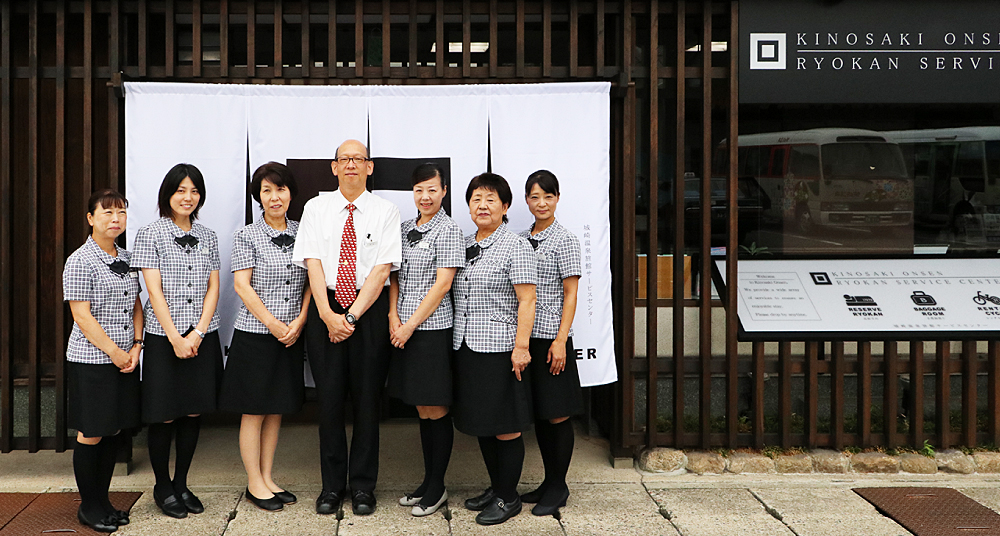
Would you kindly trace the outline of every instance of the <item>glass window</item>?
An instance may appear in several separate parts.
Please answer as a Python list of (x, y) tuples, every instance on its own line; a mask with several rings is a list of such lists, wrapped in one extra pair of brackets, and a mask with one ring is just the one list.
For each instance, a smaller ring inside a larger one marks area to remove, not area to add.
[(815, 145), (799, 145), (791, 147), (791, 156), (789, 166), (789, 173), (797, 177), (804, 178), (817, 178), (819, 175), (819, 148)]
[(985, 153), (987, 164), (987, 173), (990, 180), (994, 181), (1000, 177), (1000, 141), (987, 141), (985, 144)]
[(825, 179), (870, 177), (906, 177), (905, 167), (898, 146), (890, 143), (833, 143), (822, 146), (822, 156), (823, 174)]

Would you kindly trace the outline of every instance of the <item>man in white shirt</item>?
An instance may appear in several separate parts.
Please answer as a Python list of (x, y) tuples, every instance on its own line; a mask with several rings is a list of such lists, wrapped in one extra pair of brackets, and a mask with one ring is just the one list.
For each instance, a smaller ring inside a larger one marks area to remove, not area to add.
[[(396, 205), (366, 191), (366, 183), (374, 168), (364, 144), (355, 139), (341, 143), (331, 167), (340, 184), (337, 191), (311, 199), (305, 205), (293, 253), (293, 262), (307, 269), (312, 296), (306, 328), (306, 344), (320, 408), (320, 444), (323, 490), (316, 502), (317, 514), (337, 513), (349, 483), (351, 490), (353, 512), (358, 515), (372, 514), (376, 505), (374, 493), (378, 470), (379, 442), (379, 411), (390, 355), (388, 312), (388, 275), (401, 264), (400, 216)], [(344, 405), (349, 392), (353, 411), (353, 433), (349, 459), (346, 439)]]

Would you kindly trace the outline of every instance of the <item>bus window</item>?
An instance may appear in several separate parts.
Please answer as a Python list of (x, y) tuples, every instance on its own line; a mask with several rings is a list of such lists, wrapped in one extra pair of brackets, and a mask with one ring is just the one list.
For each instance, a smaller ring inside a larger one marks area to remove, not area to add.
[(985, 144), (985, 153), (987, 164), (987, 172), (990, 184), (994, 184), (997, 179), (1000, 178), (1000, 141), (987, 141)]
[(899, 177), (905, 177), (905, 166), (901, 158), (898, 148), (895, 144), (881, 143), (830, 143), (822, 146), (822, 152), (823, 174), (825, 179), (836, 178)]
[(783, 147), (773, 148), (771, 156), (769, 173), (767, 173), (768, 176), (777, 177), (783, 177), (785, 174), (785, 163), (786, 149)]
[(789, 166), (789, 172), (797, 178), (819, 178), (819, 148), (815, 145), (796, 145), (791, 148), (791, 154)]
[(984, 174), (984, 163), (983, 142), (978, 141), (960, 142), (954, 176), (965, 178), (983, 178)]

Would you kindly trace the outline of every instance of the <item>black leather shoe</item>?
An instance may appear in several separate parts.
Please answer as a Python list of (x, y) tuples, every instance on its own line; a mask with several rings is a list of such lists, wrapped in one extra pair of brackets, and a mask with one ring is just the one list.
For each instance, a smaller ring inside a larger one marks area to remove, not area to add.
[(316, 511), (318, 514), (327, 515), (337, 513), (340, 507), (343, 497), (343, 492), (336, 492), (323, 490), (316, 500)]
[(195, 514), (199, 514), (204, 512), (204, 507), (200, 500), (191, 492), (188, 489), (178, 494), (179, 499), (181, 500), (186, 510), (190, 513)]
[(495, 493), (492, 488), (488, 488), (482, 493), (475, 497), (469, 498), (464, 501), (464, 504), (467, 509), (473, 511), (482, 511), (495, 499)]
[(522, 503), (519, 496), (512, 502), (506, 502), (501, 498), (495, 497), (487, 508), (475, 517), (475, 521), (481, 525), (493, 525), (502, 523), (519, 514), (522, 508)]
[(114, 514), (110, 514), (98, 521), (94, 522), (85, 518), (82, 510), (78, 508), (78, 519), (80, 523), (98, 532), (111, 533), (117, 531), (118, 527)]
[(129, 512), (121, 510), (115, 510), (111, 515), (113, 516), (118, 526), (122, 526), (130, 524)]
[(247, 500), (262, 510), (271, 511), (277, 511), (282, 510), (284, 504), (276, 495), (265, 499), (259, 499), (252, 495), (248, 487), (245, 493)]
[(568, 488), (564, 488), (562, 492), (557, 494), (551, 493), (549, 497), (546, 497), (535, 506), (530, 512), (536, 516), (546, 516), (555, 515), (559, 510), (559, 508), (565, 506), (570, 493)]
[(524, 494), (520, 495), (521, 503), (536, 503), (540, 502), (546, 490), (544, 483), (536, 489)]
[(154, 501), (164, 514), (170, 517), (179, 519), (188, 517), (188, 511), (182, 501), (174, 494), (169, 495), (166, 498), (160, 499), (154, 491)]
[(375, 511), (376, 505), (376, 499), (372, 491), (364, 490), (353, 490), (352, 495), (352, 510), (355, 515), (370, 515)]
[(290, 492), (286, 491), (281, 491), (279, 492), (275, 492), (274, 496), (285, 505), (289, 505), (297, 503), (297, 497)]

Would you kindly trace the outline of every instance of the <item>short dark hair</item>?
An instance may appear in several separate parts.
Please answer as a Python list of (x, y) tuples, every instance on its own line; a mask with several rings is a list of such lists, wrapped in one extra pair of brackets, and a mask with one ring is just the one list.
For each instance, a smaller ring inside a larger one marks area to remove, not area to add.
[(172, 218), (174, 214), (170, 204), (170, 199), (177, 190), (182, 181), (189, 177), (200, 194), (199, 203), (190, 216), (191, 221), (197, 220), (199, 209), (205, 204), (206, 197), (205, 182), (202, 174), (198, 168), (191, 164), (181, 163), (171, 168), (167, 173), (161, 183), (158, 196), (158, 205), (160, 217)]
[[(476, 176), (469, 182), (465, 198), (468, 205), (470, 201), (473, 193), (476, 189), (482, 188), (496, 193), (500, 197), (501, 203), (510, 207), (512, 202), (512, 194), (508, 182), (501, 176), (497, 174), (487, 172)], [(509, 219), (504, 214), (502, 222), (507, 223)]]
[(260, 195), (263, 180), (267, 180), (277, 186), (285, 186), (289, 191), (293, 199), (296, 196), (298, 191), (296, 182), (294, 176), (288, 168), (283, 164), (271, 161), (258, 167), (254, 173), (250, 185), (251, 197), (262, 206)]
[(533, 186), (537, 184), (544, 192), (558, 196), (560, 195), (559, 188), (559, 184), (558, 180), (554, 174), (547, 170), (538, 170), (529, 176), (525, 184), (525, 196), (530, 195)]
[[(363, 143), (362, 144), (363, 148), (364, 146), (365, 152), (365, 156), (370, 159), (370, 152), (367, 145)], [(340, 145), (343, 145), (343, 141), (337, 148), (335, 151), (335, 156), (334, 160), (335, 160), (340, 157), (339, 156), (339, 151)], [(348, 141), (350, 140), (344, 140), (346, 141), (344, 142)]]
[(434, 178), (435, 177), (439, 177), (442, 187), (446, 187), (445, 178), (445, 174), (442, 168), (436, 163), (432, 162), (428, 162), (419, 165), (414, 169), (411, 175), (411, 186), (415, 186), (420, 183)]
[(128, 202), (124, 195), (113, 189), (101, 189), (93, 193), (90, 197), (88, 203), (88, 214), (94, 214), (98, 206), (105, 208), (128, 208)]

